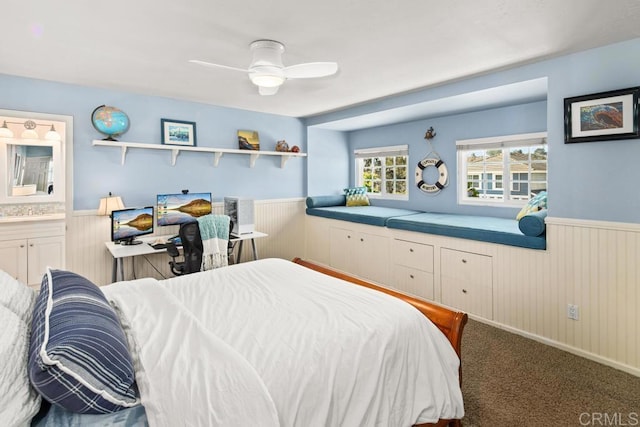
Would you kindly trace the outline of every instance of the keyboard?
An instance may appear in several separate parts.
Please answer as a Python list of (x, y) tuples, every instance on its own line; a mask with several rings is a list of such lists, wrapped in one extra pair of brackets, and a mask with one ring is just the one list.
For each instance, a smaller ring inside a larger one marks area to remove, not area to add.
[(157, 250), (162, 249), (166, 249), (168, 245), (167, 243), (162, 243), (150, 244), (152, 243), (148, 244), (154, 249)]

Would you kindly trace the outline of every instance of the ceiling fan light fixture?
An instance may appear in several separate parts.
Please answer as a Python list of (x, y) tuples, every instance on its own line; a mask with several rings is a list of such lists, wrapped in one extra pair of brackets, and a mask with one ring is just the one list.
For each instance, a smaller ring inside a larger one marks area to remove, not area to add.
[(268, 88), (281, 86), (284, 83), (285, 79), (283, 76), (271, 74), (260, 74), (254, 73), (256, 74), (250, 74), (250, 79), (255, 86), (264, 87), (268, 87)]

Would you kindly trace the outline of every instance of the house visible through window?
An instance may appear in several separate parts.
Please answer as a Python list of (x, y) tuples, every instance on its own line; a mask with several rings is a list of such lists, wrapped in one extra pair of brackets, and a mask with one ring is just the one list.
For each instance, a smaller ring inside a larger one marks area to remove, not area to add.
[(525, 134), (457, 141), (458, 165), (458, 203), (463, 204), (473, 204), (515, 206), (522, 206), (533, 196), (539, 192), (547, 189), (547, 155), (546, 133)]
[(353, 150), (356, 164), (356, 185), (367, 187), (369, 197), (376, 198), (401, 199), (408, 199), (407, 175), (408, 155), (408, 145), (382, 147)]

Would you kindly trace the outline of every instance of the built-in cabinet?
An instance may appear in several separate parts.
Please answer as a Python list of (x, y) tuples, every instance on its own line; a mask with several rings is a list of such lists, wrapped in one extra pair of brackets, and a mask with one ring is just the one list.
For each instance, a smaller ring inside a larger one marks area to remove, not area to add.
[(391, 279), (389, 283), (391, 286), (403, 292), (418, 296), (430, 300), (435, 300), (434, 291), (433, 246), (416, 242), (398, 239), (392, 239), (392, 259), (393, 259)]
[(442, 303), (482, 317), (488, 319), (493, 319), (493, 280), (492, 273), (493, 269), (491, 256), (446, 248), (440, 248)]
[(65, 226), (63, 220), (45, 221), (25, 221), (0, 223), (0, 268), (23, 283), (36, 288), (40, 285), (43, 276), (46, 271), (46, 267), (65, 268)]
[(354, 229), (335, 227), (330, 228), (330, 258), (331, 266), (340, 270), (350, 272), (360, 277), (380, 283), (387, 283), (389, 274), (389, 239), (385, 236), (369, 232), (358, 231)]
[(495, 244), (421, 233), (311, 216), (306, 216), (306, 257), (311, 260), (423, 299), (434, 301), (493, 321)]

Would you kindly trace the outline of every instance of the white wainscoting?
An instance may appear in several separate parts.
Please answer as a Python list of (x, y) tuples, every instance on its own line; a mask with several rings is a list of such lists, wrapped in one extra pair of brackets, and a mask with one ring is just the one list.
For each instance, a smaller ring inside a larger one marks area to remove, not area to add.
[[(640, 225), (555, 218), (547, 217), (547, 251), (529, 250), (496, 244), (495, 263), (496, 268), (493, 287), (494, 307), (494, 320), (486, 322), (625, 371), (640, 377)], [(568, 319), (567, 304), (576, 304), (579, 308), (579, 320)]]
[[(110, 218), (96, 215), (95, 211), (76, 211), (67, 220), (67, 269), (82, 275), (100, 285), (111, 283), (112, 259), (103, 242), (110, 240)], [(304, 230), (305, 204), (304, 199), (255, 200), (255, 229), (268, 234), (266, 238), (256, 239), (259, 258), (274, 257), (288, 259), (304, 255)], [(164, 277), (172, 277), (168, 267), (169, 257), (165, 254), (158, 254), (125, 261), (126, 280), (144, 277), (154, 277), (160, 279)], [(177, 227), (156, 227), (155, 234), (177, 234)], [(252, 258), (249, 242), (245, 242), (242, 255), (243, 262)], [(214, 213), (223, 213), (223, 203), (214, 203), (213, 208)]]

